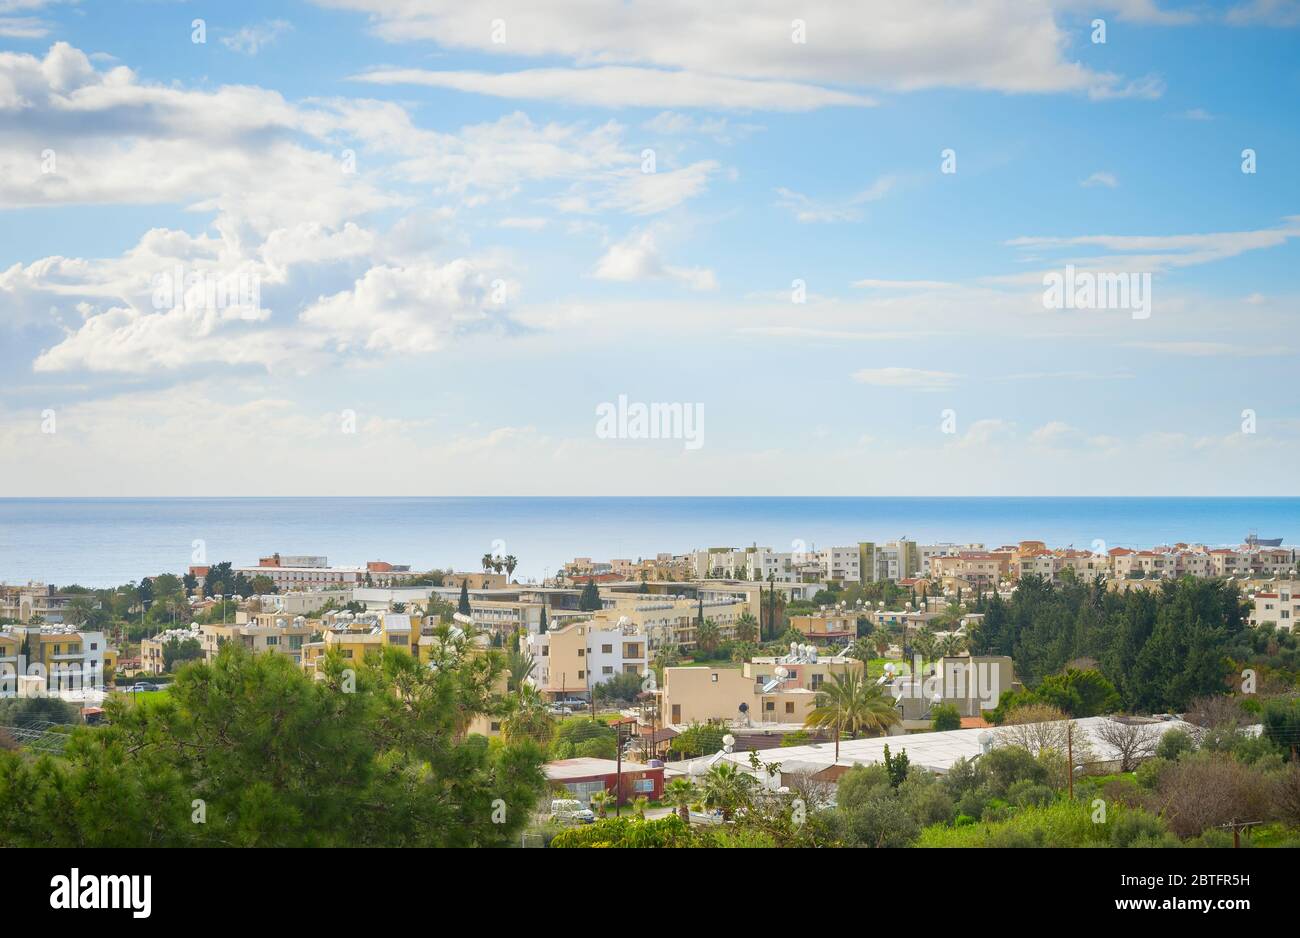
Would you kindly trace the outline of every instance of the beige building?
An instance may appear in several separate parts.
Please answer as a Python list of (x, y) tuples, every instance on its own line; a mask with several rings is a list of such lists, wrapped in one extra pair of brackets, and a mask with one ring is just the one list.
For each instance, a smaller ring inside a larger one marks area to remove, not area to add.
[(521, 648), (534, 659), (535, 667), (531, 681), (541, 692), (557, 699), (574, 698), (589, 699), (592, 688), (620, 674), (628, 673), (645, 674), (649, 671), (650, 652), (645, 631), (626, 616), (615, 618), (609, 613), (597, 613), (590, 619), (572, 623), (545, 633), (529, 633), (521, 636)]
[(735, 721), (737, 725), (756, 726), (785, 724), (802, 725), (815, 706), (816, 692), (833, 674), (864, 669), (861, 661), (845, 657), (819, 657), (806, 646), (796, 654), (780, 657), (756, 658), (739, 668), (673, 667), (664, 669), (660, 712), (668, 725), (679, 727), (695, 723)]
[(851, 642), (856, 636), (856, 613), (823, 611), (818, 613), (790, 616), (790, 627), (817, 643), (836, 642)]
[(1300, 581), (1279, 581), (1262, 590), (1256, 592), (1253, 599), (1249, 621), (1252, 626), (1271, 625), (1278, 629), (1292, 630), (1300, 613)]
[(983, 711), (996, 708), (1001, 692), (1020, 689), (1015, 680), (1012, 659), (1007, 656), (979, 656), (964, 655), (941, 658), (932, 663), (919, 679), (902, 675), (888, 684), (890, 692), (898, 702), (905, 729), (930, 728), (934, 708), (941, 705), (954, 705), (961, 717), (980, 717)]
[(299, 617), (291, 619), (272, 613), (258, 613), (242, 623), (222, 624), (204, 624), (197, 626), (198, 636), (206, 660), (212, 660), (224, 643), (234, 642), (255, 653), (268, 652), (287, 655), (297, 664), (302, 664), (303, 648), (315, 631), (321, 628), (320, 622)]

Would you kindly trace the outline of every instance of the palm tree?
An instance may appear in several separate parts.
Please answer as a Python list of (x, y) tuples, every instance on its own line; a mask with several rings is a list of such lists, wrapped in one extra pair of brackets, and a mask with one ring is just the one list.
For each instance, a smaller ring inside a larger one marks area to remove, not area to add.
[(491, 571), (494, 565), (495, 560), (492, 554), (489, 552), (484, 554), (480, 561), (485, 573)]
[(508, 691), (518, 691), (525, 685), (525, 681), (532, 676), (536, 668), (536, 661), (529, 653), (513, 649), (507, 653)]
[(684, 823), (690, 824), (689, 807), (698, 799), (698, 793), (694, 784), (687, 777), (678, 777), (664, 786), (664, 795), (666, 799), (676, 810), (678, 815)]
[(513, 555), (507, 555), (504, 559), (503, 564), (505, 568), (508, 578), (513, 576), (514, 571), (518, 565), (518, 559)]
[(702, 789), (705, 806), (720, 809), (724, 821), (730, 821), (737, 810), (749, 804), (752, 790), (757, 783), (756, 779), (731, 762), (725, 761), (716, 764), (704, 775)]
[(632, 800), (631, 808), (640, 820), (645, 820), (645, 810), (649, 803), (649, 799), (644, 796), (638, 796)]
[(937, 653), (942, 656), (948, 657), (960, 655), (965, 652), (967, 643), (965, 637), (954, 633), (950, 633), (939, 640), (936, 649)]
[(603, 790), (595, 793), (591, 796), (590, 801), (591, 805), (596, 808), (598, 816), (602, 818), (606, 817), (607, 805), (613, 798), (607, 791)]
[(857, 639), (845, 649), (845, 655), (865, 662), (873, 657), (876, 647), (869, 639), (863, 638)]
[(502, 732), (507, 741), (530, 739), (543, 746), (549, 742), (554, 731), (554, 721), (548, 711), (545, 703), (537, 689), (529, 685), (522, 685), (509, 703), (509, 711), (502, 723)]
[(857, 669), (835, 673), (829, 683), (823, 683), (816, 697), (815, 706), (804, 723), (809, 727), (834, 729), (835, 735), (835, 758), (838, 763), (840, 735), (846, 731), (852, 738), (863, 732), (885, 731), (900, 722), (900, 716), (891, 699), (887, 698), (881, 686), (866, 680)]
[(915, 652), (921, 655), (923, 660), (933, 660), (937, 642), (932, 628), (927, 625), (919, 631), (913, 638), (911, 644)]
[(718, 648), (721, 640), (719, 628), (712, 619), (705, 619), (696, 625), (696, 646), (700, 651), (711, 654)]
[(737, 620), (734, 627), (734, 635), (737, 641), (744, 642), (752, 642), (756, 640), (758, 631), (757, 622), (753, 615), (747, 612), (741, 615)]
[(882, 657), (888, 652), (891, 642), (889, 635), (883, 628), (875, 630), (872, 639), (876, 651)]

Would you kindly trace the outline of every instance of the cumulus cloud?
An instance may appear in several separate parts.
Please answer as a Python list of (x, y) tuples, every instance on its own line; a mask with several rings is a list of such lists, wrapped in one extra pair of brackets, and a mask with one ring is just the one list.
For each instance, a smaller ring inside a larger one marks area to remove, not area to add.
[(611, 246), (598, 262), (593, 275), (598, 279), (625, 282), (632, 282), (652, 280), (671, 280), (685, 285), (695, 290), (712, 290), (718, 288), (714, 273), (710, 269), (673, 266), (665, 263), (658, 249), (652, 232), (645, 231), (634, 234), (627, 239)]

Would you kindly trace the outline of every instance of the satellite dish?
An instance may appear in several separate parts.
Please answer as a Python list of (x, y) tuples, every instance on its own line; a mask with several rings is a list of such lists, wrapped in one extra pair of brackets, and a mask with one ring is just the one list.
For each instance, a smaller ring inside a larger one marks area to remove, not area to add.
[(789, 670), (782, 666), (780, 666), (775, 669), (775, 674), (779, 679), (783, 680), (787, 678), (789, 674)]

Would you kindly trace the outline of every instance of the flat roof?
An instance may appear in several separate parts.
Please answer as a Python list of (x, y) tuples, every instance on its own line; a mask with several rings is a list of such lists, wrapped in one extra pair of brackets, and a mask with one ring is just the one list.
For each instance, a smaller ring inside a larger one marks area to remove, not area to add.
[[(969, 759), (980, 754), (982, 749), (979, 737), (986, 732), (997, 733), (997, 727), (988, 730), (975, 728), (940, 732), (917, 733), (853, 740), (840, 739), (840, 760), (835, 760), (835, 742), (829, 741), (807, 745), (783, 748), (781, 762), (788, 772), (796, 764), (802, 772), (807, 766), (819, 770), (835, 765), (847, 766), (884, 763), (884, 745), (889, 745), (894, 755), (906, 749), (910, 763), (940, 773), (946, 772), (958, 759)], [(1110, 720), (1109, 716), (1074, 719), (1075, 733), (1087, 735), (1095, 761), (1116, 761), (1121, 757), (1117, 750), (1099, 738), (1098, 728)], [(1170, 719), (1149, 724), (1160, 736), (1172, 729), (1195, 730), (1193, 726), (1179, 719)], [(736, 751), (723, 757), (748, 769), (749, 763), (748, 750), (740, 751), (741, 740), (737, 739)]]
[[(544, 767), (545, 776), (551, 780), (573, 779), (601, 775), (617, 774), (619, 765), (616, 760), (582, 757), (549, 762)], [(626, 774), (649, 770), (657, 772), (660, 768), (623, 760), (621, 773)]]

